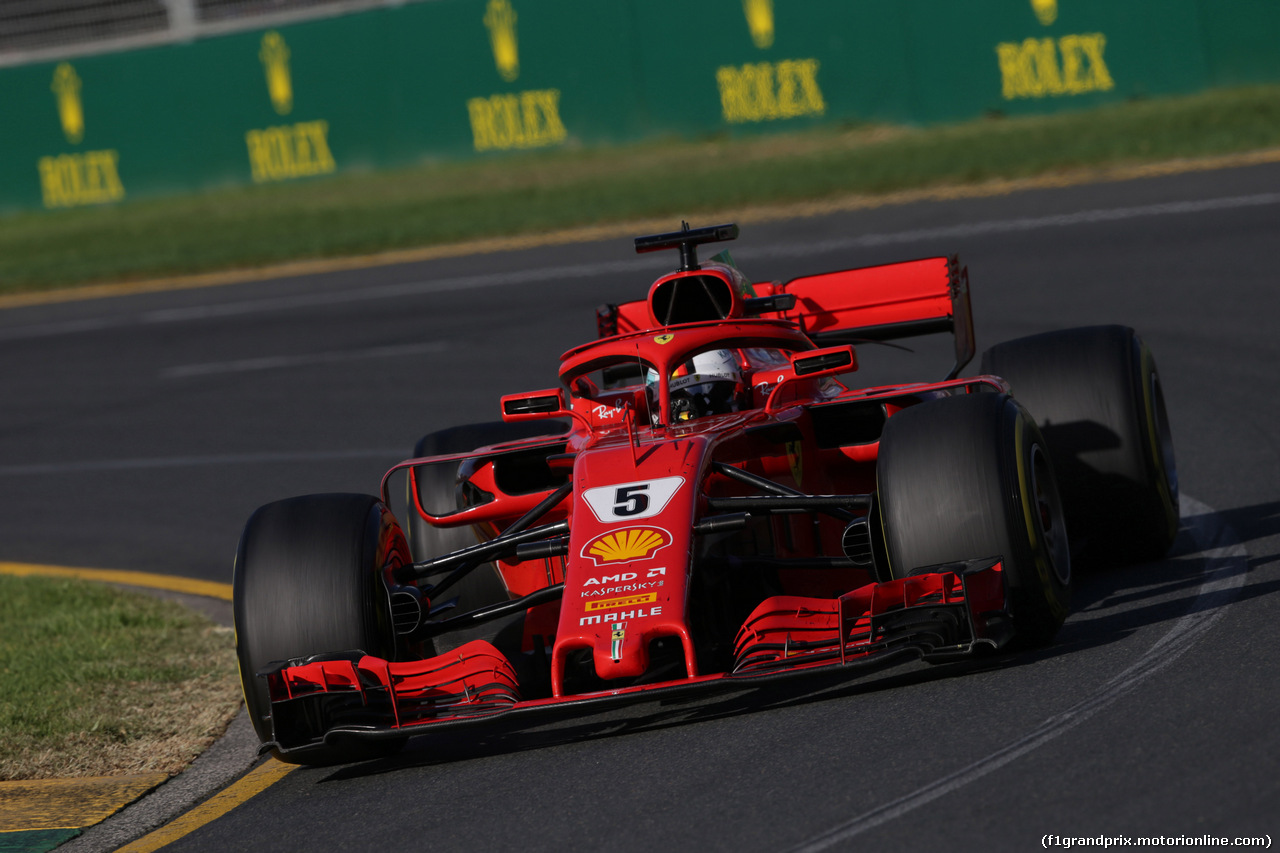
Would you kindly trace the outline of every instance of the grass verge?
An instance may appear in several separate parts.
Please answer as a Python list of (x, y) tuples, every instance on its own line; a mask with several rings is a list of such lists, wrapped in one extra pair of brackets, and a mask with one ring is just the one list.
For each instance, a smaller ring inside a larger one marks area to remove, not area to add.
[(232, 632), (179, 605), (142, 594), (77, 580), (0, 576), (0, 773), (0, 781), (180, 771), (225, 730), (239, 706), (240, 694)]
[(596, 149), (564, 149), (290, 183), (129, 202), (112, 207), (0, 217), (0, 292), (19, 292), (343, 256), (656, 217), (687, 218), (753, 206), (1031, 177), (1056, 172), (1228, 154), (1280, 146), (1280, 86), (1233, 89), (1034, 118), (994, 118), (935, 128), (868, 126), (818, 129), (804, 133), (660, 142)]

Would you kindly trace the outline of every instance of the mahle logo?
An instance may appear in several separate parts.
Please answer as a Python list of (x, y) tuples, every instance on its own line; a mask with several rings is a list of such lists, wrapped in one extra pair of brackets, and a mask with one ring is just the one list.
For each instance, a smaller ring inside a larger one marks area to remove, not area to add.
[(1054, 23), (1058, 15), (1058, 5), (1057, 0), (1031, 0), (1031, 6), (1037, 18), (1042, 25), (1048, 26)]
[(83, 108), (80, 95), (81, 81), (71, 64), (63, 62), (56, 67), (51, 88), (56, 96), (59, 115), (64, 134), (69, 143), (78, 144), (82, 141), (85, 129)]
[(263, 64), (269, 96), (276, 112), (281, 115), (286, 115), (291, 112), (293, 105), (293, 95), (289, 62), (290, 52), (283, 38), (278, 32), (268, 31), (262, 38), (259, 58)]
[(483, 20), (489, 34), (496, 67), (502, 78), (508, 82), (515, 81), (519, 75), (519, 64), (516, 25), (517, 16), (509, 0), (489, 0), (486, 13)]
[(764, 49), (771, 47), (774, 41), (774, 17), (772, 0), (743, 0), (743, 7), (753, 42), (757, 48)]

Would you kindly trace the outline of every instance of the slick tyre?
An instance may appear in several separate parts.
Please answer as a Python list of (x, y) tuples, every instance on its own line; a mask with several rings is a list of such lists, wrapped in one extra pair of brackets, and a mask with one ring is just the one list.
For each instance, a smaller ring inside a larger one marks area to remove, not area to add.
[[(557, 424), (542, 422), (492, 422), (454, 427), (428, 434), (419, 440), (414, 450), (415, 458), (468, 452), (489, 445), (555, 433)], [(413, 507), (413, 494), (408, 494), (409, 506), (406, 511), (408, 540), (414, 559), (419, 561), (446, 554), (477, 543), (477, 538), (471, 527), (437, 528), (426, 522)], [(459, 598), (454, 612), (459, 614), (508, 599), (508, 592), (498, 572), (490, 562), (476, 568), (443, 594), (445, 598)], [(418, 469), (415, 474), (420, 505), (437, 512), (451, 511), (462, 506), (457, 494), (458, 466), (437, 465)], [(427, 578), (427, 584), (440, 578)]]
[[(398, 524), (376, 497), (353, 494), (320, 494), (292, 498), (265, 505), (250, 517), (239, 543), (233, 577), (233, 601), (238, 663), (248, 712), (260, 741), (273, 741), (270, 702), (265, 679), (256, 676), (274, 662), (322, 654), (357, 650), (391, 661), (395, 656), (396, 642), (382, 569), (394, 555), (406, 559), (409, 553)], [(405, 741), (394, 740), (368, 744), (351, 744), (340, 748), (324, 746), (279, 758), (296, 763), (331, 764), (377, 757), (397, 751)]]
[(879, 506), (891, 572), (896, 579), (927, 571), (939, 564), (998, 556), (1002, 558), (1016, 643), (1031, 647), (1051, 642), (1068, 613), (1071, 584), (1071, 559), (1061, 505), (1045, 443), (1032, 419), (1018, 403), (1006, 394), (979, 393), (938, 399), (907, 408), (887, 419), (881, 439), (877, 469)]
[(981, 371), (1006, 379), (1014, 396), (1033, 415), (1047, 442), (1066, 510), (1068, 528), (1079, 562), (1106, 567), (1163, 558), (1171, 546), (1178, 528), (1178, 479), (1173, 445), (1159, 374), (1150, 350), (1130, 327), (1100, 326), (1070, 329), (1031, 336), (999, 344), (983, 354)]

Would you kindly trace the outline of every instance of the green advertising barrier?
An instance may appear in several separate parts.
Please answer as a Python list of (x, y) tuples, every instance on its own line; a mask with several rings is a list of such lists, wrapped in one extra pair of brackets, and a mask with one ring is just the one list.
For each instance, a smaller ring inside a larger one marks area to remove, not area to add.
[(27, 207), (63, 208), (229, 184), (264, 183), (331, 173), (340, 169), (385, 167), (418, 161), (560, 145), (573, 138), (589, 142), (634, 139), (646, 133), (644, 112), (635, 99), (630, 58), (637, 54), (629, 6), (618, 4), (543, 0), (520, 18), (509, 1), (458, 0), (418, 4), (172, 46), (4, 70), (0, 119), (7, 131), (0, 139), (0, 210)]
[(1044, 113), (1139, 97), (1199, 91), (1209, 86), (1280, 80), (1280, 5), (1273, 0), (792, 0), (435, 0), (175, 45), (0, 69), (0, 210), (79, 207), (220, 186), (297, 180), (339, 172), (571, 145), (589, 146), (658, 136), (770, 131), (831, 123), (874, 121), (931, 123), (988, 115)]
[(1210, 85), (1221, 86), (1275, 82), (1280, 76), (1280, 4), (1272, 0), (1202, 0), (1201, 6), (1207, 62), (1210, 70)]

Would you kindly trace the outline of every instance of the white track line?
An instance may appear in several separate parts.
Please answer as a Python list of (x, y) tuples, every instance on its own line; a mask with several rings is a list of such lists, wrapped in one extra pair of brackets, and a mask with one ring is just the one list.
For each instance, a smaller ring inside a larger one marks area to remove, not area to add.
[(1206, 564), (1199, 594), (1186, 614), (1141, 657), (1080, 702), (1044, 721), (1039, 727), (988, 756), (939, 779), (915, 791), (855, 817), (789, 849), (789, 853), (817, 853), (845, 843), (867, 831), (902, 816), (999, 769), (1092, 718), (1181, 657), (1224, 615), (1225, 607), (1235, 600), (1244, 584), (1247, 567), (1247, 552), (1231, 529), (1215, 521), (1213, 509), (1183, 495), (1180, 502), (1184, 520), (1190, 520), (1190, 532)]
[(325, 364), (344, 364), (352, 361), (383, 358), (394, 358), (413, 355), (442, 352), (450, 347), (446, 342), (436, 341), (414, 344), (382, 346), (360, 350), (331, 351), (293, 355), (265, 357), (177, 366), (161, 370), (160, 378), (184, 378), (229, 373), (249, 372)]
[[(667, 269), (661, 258), (649, 256), (604, 262), (561, 265), (337, 290), (146, 311), (138, 314), (98, 317), (0, 328), (0, 341), (99, 331), (107, 328), (164, 324), (337, 305), (381, 299), (405, 298), (437, 293), (626, 274)], [(949, 226), (860, 235), (825, 241), (794, 241), (772, 247), (754, 248), (747, 245), (733, 251), (738, 259), (804, 257), (823, 252), (966, 237), (1020, 233), (1038, 229), (1061, 228), (1125, 220), (1273, 206), (1280, 204), (1280, 192), (1094, 210), (1048, 216), (974, 222)]]
[(890, 233), (873, 233), (795, 245), (788, 245), (755, 251), (743, 250), (734, 254), (743, 258), (800, 256), (859, 248), (980, 236), (1010, 234), (1049, 228), (1058, 228), (1163, 216), (1196, 214), (1280, 204), (1280, 193), (1263, 193), (1253, 195), (1155, 204), (1130, 207), (1088, 210), (1065, 214), (1002, 220), (992, 220)]
[(144, 458), (56, 463), (36, 463), (0, 466), (0, 477), (171, 468), (214, 465), (267, 464), (370, 459), (397, 460), (408, 458), (406, 450), (372, 448), (331, 451), (268, 452)]

